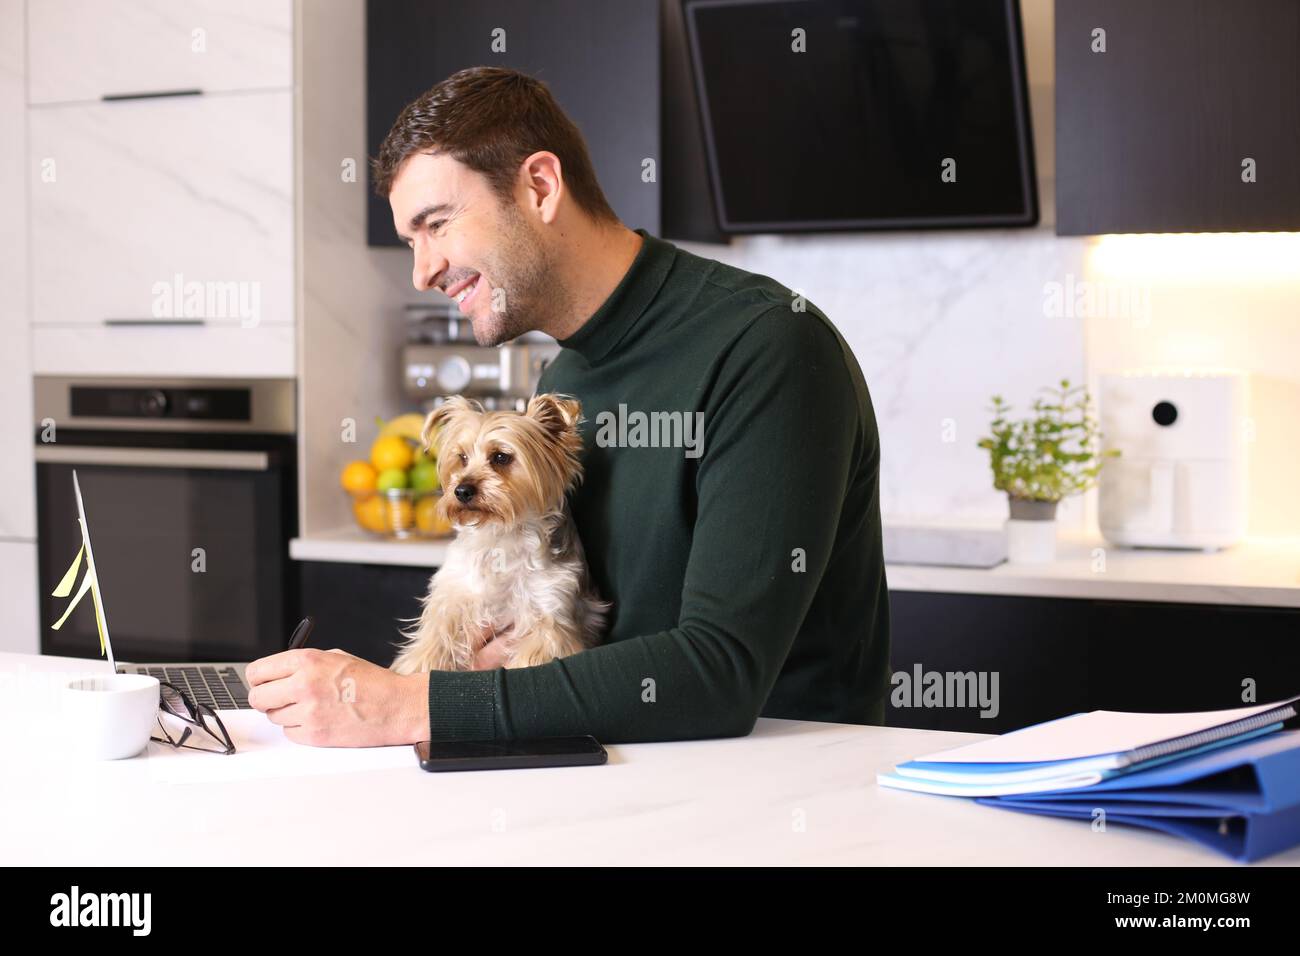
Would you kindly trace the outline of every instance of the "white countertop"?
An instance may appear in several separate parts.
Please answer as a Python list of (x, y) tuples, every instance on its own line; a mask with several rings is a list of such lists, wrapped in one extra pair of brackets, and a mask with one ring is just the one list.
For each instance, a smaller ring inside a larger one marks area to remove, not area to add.
[[(34, 713), (58, 673), (83, 673), (95, 662), (0, 653), (0, 754), (5, 776), (5, 801), (0, 830), (5, 862), (12, 865), (433, 865), (466, 864), (806, 865), (810, 864), (1155, 866), (1236, 864), (1186, 841), (1117, 825), (1095, 833), (1089, 823), (1028, 816), (965, 801), (880, 789), (874, 773), (918, 754), (978, 739), (978, 735), (764, 719), (748, 738), (610, 746), (607, 766), (440, 774), (421, 772), (408, 748), (397, 748), (390, 768), (200, 784), (167, 782), (154, 755), (91, 765), (53, 758), (32, 735), (55, 746), (49, 713)], [(1262, 862), (1261, 866), (1300, 864), (1300, 847)], [(234, 757), (188, 753), (179, 759), (239, 760)], [(338, 758), (341, 772), (349, 762), (349, 751), (318, 751)]]
[(1107, 543), (1098, 536), (1062, 533), (1058, 539), (1057, 560), (1047, 565), (1018, 565), (1005, 563), (991, 569), (956, 568), (887, 564), (887, 576), (890, 590), (1166, 602), (1300, 608), (1300, 540), (1291, 538), (1250, 538), (1233, 547), (1215, 552), (1120, 548)]
[[(1251, 538), (1232, 548), (1216, 552), (1128, 549), (1108, 545), (1098, 536), (1064, 532), (1059, 536), (1057, 561), (1047, 565), (1000, 565), (992, 569), (886, 564), (890, 590), (976, 594), (1193, 603), (1248, 606), (1300, 608), (1300, 538)], [(444, 557), (447, 541), (392, 541), (352, 527), (292, 540), (290, 556), (298, 560), (439, 567)]]
[(405, 565), (426, 568), (435, 568), (441, 565), (445, 557), (448, 539), (432, 539), (418, 537), (402, 540), (381, 537), (355, 526), (293, 538), (290, 543), (290, 558), (297, 560), (368, 564)]

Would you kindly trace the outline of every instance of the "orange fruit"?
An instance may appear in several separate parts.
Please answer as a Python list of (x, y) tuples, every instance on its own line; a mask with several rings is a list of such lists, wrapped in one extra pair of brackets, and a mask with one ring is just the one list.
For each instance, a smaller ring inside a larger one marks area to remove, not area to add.
[(377, 472), (369, 462), (358, 460), (348, 463), (342, 471), (340, 478), (340, 482), (344, 490), (355, 495), (365, 494), (376, 490)]
[(421, 498), (416, 505), (416, 525), (420, 533), (431, 536), (444, 536), (452, 533), (452, 525), (437, 512), (438, 496), (431, 495)]
[(353, 507), (354, 515), (359, 525), (366, 530), (378, 533), (386, 533), (389, 529), (387, 522), (386, 503), (382, 495), (372, 494), (354, 500)]
[(414, 455), (411, 444), (404, 438), (396, 435), (379, 437), (371, 447), (370, 463), (378, 473), (394, 469), (405, 471), (411, 466)]

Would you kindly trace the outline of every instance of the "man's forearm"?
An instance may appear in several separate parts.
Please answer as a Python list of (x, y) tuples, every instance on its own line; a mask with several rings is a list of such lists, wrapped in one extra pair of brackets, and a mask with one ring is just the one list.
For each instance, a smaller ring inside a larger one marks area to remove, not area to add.
[(480, 670), (457, 672), (434, 671), (427, 674), (424, 702), (424, 739), (439, 740), (483, 740), (505, 735), (498, 732), (496, 716), (496, 688), (498, 671)]
[[(506, 670), (431, 673), (429, 689), (429, 730), (433, 739), (481, 739), (591, 734), (607, 744), (738, 736), (750, 732), (771, 684), (766, 668), (756, 667), (753, 653), (725, 634), (692, 633), (675, 629), (599, 647), (537, 667)], [(784, 648), (773, 648), (771, 659), (777, 662), (784, 656)]]

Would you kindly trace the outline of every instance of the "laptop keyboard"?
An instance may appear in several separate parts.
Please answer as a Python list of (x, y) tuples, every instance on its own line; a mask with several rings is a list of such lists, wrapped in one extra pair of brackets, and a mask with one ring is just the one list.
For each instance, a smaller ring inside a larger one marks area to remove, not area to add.
[(171, 684), (190, 695), (197, 703), (205, 704), (215, 710), (249, 709), (247, 688), (234, 667), (220, 669), (212, 665), (190, 665), (175, 667), (140, 665), (135, 668), (136, 672), (152, 676)]

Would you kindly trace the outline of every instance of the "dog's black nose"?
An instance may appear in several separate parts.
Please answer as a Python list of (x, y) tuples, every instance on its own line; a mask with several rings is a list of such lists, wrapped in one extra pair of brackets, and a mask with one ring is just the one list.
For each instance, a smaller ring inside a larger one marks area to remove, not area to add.
[(473, 499), (476, 493), (476, 488), (473, 484), (465, 483), (461, 483), (455, 489), (454, 493), (456, 498), (463, 503), (468, 503)]

